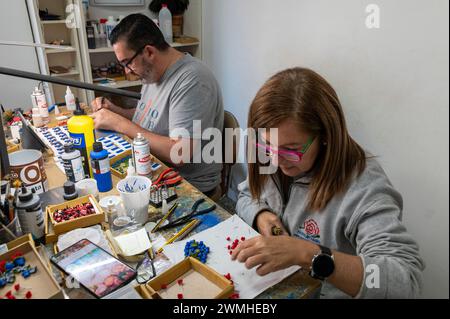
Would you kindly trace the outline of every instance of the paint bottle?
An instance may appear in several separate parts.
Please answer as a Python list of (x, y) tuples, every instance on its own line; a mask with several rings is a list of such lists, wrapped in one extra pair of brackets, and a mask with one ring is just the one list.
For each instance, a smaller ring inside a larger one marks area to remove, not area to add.
[(64, 152), (61, 156), (66, 175), (68, 180), (75, 183), (85, 178), (83, 163), (80, 151), (74, 149), (73, 143), (66, 143), (64, 146)]
[(133, 141), (132, 146), (133, 152), (132, 156), (133, 156), (134, 167), (136, 172), (136, 175), (150, 177), (150, 179), (152, 174), (151, 163), (151, 159), (150, 146), (148, 141), (143, 137), (142, 133), (137, 133), (137, 135)]
[(69, 134), (72, 139), (73, 147), (79, 151), (82, 157), (84, 172), (86, 178), (91, 178), (90, 159), (90, 153), (92, 150), (93, 144), (95, 140), (94, 123), (93, 119), (89, 116), (86, 115), (83, 109), (81, 109), (78, 99), (76, 99), (76, 109), (73, 114), (74, 114), (67, 122), (67, 126)]
[(35, 194), (34, 190), (30, 191), (26, 187), (22, 187), (20, 191), (19, 189), (17, 200), (15, 202), (15, 212), (18, 217), (21, 228), (24, 234), (29, 233), (32, 235), (34, 240), (38, 243), (44, 243), (44, 216), (42, 210), (40, 198), (39, 196)]
[(94, 179), (97, 181), (97, 187), (100, 192), (109, 192), (112, 188), (112, 177), (110, 167), (108, 152), (107, 150), (104, 150), (101, 142), (95, 142), (93, 145), (93, 150), (90, 155), (91, 159), (91, 165)]

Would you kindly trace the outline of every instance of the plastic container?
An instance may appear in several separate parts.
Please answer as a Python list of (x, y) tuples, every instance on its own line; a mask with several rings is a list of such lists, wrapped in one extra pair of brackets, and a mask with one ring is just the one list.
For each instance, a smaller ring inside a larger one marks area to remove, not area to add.
[[(14, 218), (6, 227), (9, 231), (17, 237), (23, 236), (22, 235), (22, 234), (17, 216), (17, 214)], [(1, 244), (7, 243), (17, 238), (14, 237), (7, 231), (2, 227), (0, 227), (0, 244)]]
[(97, 200), (99, 200), (99, 196), (97, 187), (97, 183), (95, 179), (90, 178), (88, 179), (84, 179), (74, 184), (79, 197), (81, 197), (89, 195), (93, 195), (96, 199)]
[(93, 151), (91, 151), (91, 165), (94, 179), (97, 181), (97, 187), (100, 192), (109, 192), (112, 188), (112, 178), (109, 160), (109, 155), (107, 150), (104, 150), (101, 142), (95, 142), (93, 145)]
[(76, 109), (76, 103), (75, 98), (72, 92), (71, 91), (69, 86), (67, 86), (65, 98), (65, 101), (67, 110), (71, 111), (75, 111)]
[(112, 31), (115, 27), (117, 24), (117, 22), (115, 21), (113, 16), (109, 16), (107, 21), (106, 24), (106, 31), (107, 45), (108, 47), (112, 47), (110, 40), (110, 36)]
[(74, 148), (80, 151), (82, 157), (85, 177), (91, 177), (90, 158), (90, 153), (93, 148), (93, 144), (95, 140), (94, 123), (93, 119), (85, 114), (84, 110), (82, 110), (77, 99), (76, 101), (76, 109), (73, 114), (75, 114), (67, 121), (67, 125), (69, 134), (72, 139)]
[(45, 235), (44, 228), (44, 215), (42, 210), (40, 197), (33, 191), (28, 190), (24, 185), (18, 193), (18, 197), (15, 203), (15, 213), (19, 220), (21, 228), (24, 233), (30, 233), (33, 237), (36, 242), (40, 243), (44, 242)]
[(64, 152), (61, 156), (66, 175), (69, 181), (71, 181), (75, 183), (85, 178), (84, 170), (83, 165), (82, 159), (79, 150), (74, 149), (73, 143), (68, 143), (64, 145)]
[(167, 43), (171, 44), (172, 43), (173, 43), (172, 20), (172, 15), (168, 8), (167, 9), (167, 4), (163, 4), (161, 9), (159, 13), (159, 25), (160, 29), (162, 32)]

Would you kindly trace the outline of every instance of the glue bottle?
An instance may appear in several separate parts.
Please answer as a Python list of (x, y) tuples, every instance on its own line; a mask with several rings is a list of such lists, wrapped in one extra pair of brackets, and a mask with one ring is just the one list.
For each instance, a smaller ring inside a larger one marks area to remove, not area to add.
[(74, 114), (67, 122), (67, 126), (69, 134), (72, 139), (73, 147), (80, 151), (82, 157), (85, 177), (90, 178), (91, 177), (90, 160), (90, 153), (93, 148), (93, 144), (95, 140), (94, 123), (93, 119), (90, 116), (86, 115), (83, 109), (81, 109), (78, 99), (76, 99), (76, 109), (73, 114)]
[(33, 108), (38, 108), (42, 119), (45, 125), (49, 122), (49, 117), (48, 106), (45, 94), (37, 87), (35, 87), (35, 89), (31, 95), (31, 97)]
[(69, 86), (67, 86), (65, 98), (66, 107), (68, 111), (75, 111), (76, 109), (76, 105), (75, 98), (72, 92), (71, 91)]
[(97, 187), (100, 192), (109, 192), (112, 188), (112, 177), (110, 167), (108, 151), (104, 150), (101, 142), (95, 142), (93, 145), (93, 150), (90, 155), (91, 157), (91, 165), (94, 179), (97, 181)]

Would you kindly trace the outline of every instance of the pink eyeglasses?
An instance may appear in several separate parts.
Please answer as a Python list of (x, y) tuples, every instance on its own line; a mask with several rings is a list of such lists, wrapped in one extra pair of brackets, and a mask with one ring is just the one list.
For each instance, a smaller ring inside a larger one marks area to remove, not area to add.
[(260, 143), (256, 143), (256, 146), (260, 149), (264, 151), (265, 151), (266, 155), (269, 156), (273, 157), (275, 154), (279, 156), (288, 161), (295, 162), (300, 162), (314, 141), (315, 137), (310, 137), (305, 145), (303, 145), (302, 149), (299, 151), (290, 150), (284, 149), (275, 149), (265, 144)]

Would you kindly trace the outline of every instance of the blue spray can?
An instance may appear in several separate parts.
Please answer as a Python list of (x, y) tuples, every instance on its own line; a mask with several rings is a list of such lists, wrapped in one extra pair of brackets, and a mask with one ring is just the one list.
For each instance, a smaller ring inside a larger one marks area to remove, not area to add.
[(104, 150), (101, 142), (95, 142), (93, 145), (93, 150), (90, 154), (91, 158), (91, 166), (94, 178), (97, 182), (97, 187), (100, 192), (107, 192), (111, 190), (113, 185), (112, 184), (112, 177), (110, 167), (108, 152), (107, 150)]

